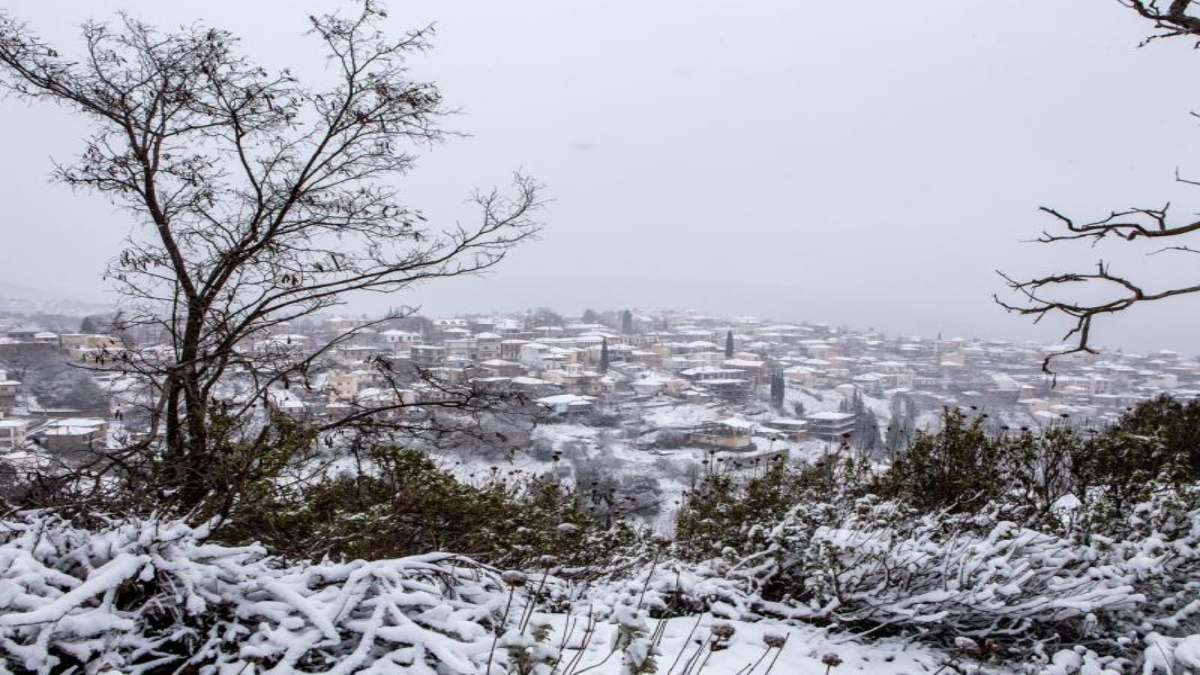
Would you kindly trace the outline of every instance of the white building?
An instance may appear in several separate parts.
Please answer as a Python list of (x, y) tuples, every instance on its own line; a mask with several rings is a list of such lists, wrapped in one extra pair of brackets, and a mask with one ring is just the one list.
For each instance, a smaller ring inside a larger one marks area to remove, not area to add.
[(28, 421), (20, 419), (0, 419), (0, 448), (9, 449), (14, 449), (22, 447), (24, 445), (29, 425)]

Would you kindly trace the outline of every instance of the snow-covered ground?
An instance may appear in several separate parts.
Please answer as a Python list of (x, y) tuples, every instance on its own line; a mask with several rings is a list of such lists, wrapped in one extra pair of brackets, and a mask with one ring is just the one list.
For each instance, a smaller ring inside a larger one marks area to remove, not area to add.
[[(285, 563), (256, 546), (230, 547), (207, 543), (206, 530), (172, 522), (124, 521), (96, 530), (83, 530), (50, 514), (26, 513), (4, 521), (0, 547), (0, 674), (22, 669), (51, 673), (77, 663), (89, 664), (86, 672), (142, 672), (153, 666), (189, 672), (313, 672), (309, 666), (335, 666), (331, 672), (475, 674), (541, 673), (619, 675), (631, 661), (653, 655), (658, 668), (639, 672), (746, 675), (827, 673), (836, 658), (837, 672), (932, 673), (950, 660), (947, 654), (901, 641), (868, 641), (810, 626), (738, 619), (737, 606), (715, 600), (707, 613), (663, 620), (649, 619), (641, 603), (658, 593), (648, 582), (603, 583), (577, 599), (571, 613), (544, 613), (528, 591), (539, 577), (512, 572), (502, 574), (457, 555), (434, 553), (395, 560)], [(680, 569), (662, 577), (670, 587), (693, 587), (722, 581)], [(567, 588), (557, 580), (548, 587), (556, 596)], [(522, 671), (523, 658), (537, 666)], [(498, 619), (504, 634), (493, 632)]]
[[(811, 626), (790, 626), (773, 622), (753, 622), (718, 620), (706, 615), (666, 619), (656, 658), (659, 673), (702, 672), (717, 675), (764, 675), (769, 671), (777, 675), (824, 675), (828, 671), (833, 673), (864, 672), (876, 675), (911, 675), (934, 672), (950, 661), (950, 655), (898, 640), (864, 641)], [(621, 652), (612, 652), (617, 633), (616, 624), (599, 624), (581, 657), (577, 654), (584, 640), (583, 627), (577, 627), (566, 641), (561, 662), (570, 663), (578, 657), (577, 672), (593, 667), (589, 672), (598, 675), (621, 675), (623, 666)], [(733, 635), (712, 650), (712, 628), (718, 625), (733, 628)], [(568, 619), (562, 615), (552, 615), (551, 619), (555, 634), (561, 637)], [(786, 639), (781, 648), (769, 648), (764, 640), (768, 635)], [(657, 621), (648, 621), (651, 632), (658, 628)], [(840, 665), (829, 668), (833, 657)], [(690, 661), (691, 670), (684, 669)]]

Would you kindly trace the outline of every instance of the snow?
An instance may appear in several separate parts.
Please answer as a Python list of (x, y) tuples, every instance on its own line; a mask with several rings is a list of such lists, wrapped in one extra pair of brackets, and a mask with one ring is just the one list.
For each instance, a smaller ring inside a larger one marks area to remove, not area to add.
[(855, 416), (851, 413), (829, 412), (818, 412), (808, 415), (808, 419), (813, 420), (838, 422), (850, 419)]
[[(88, 664), (86, 672), (186, 671), (207, 674), (250, 672), (401, 672), (473, 675), (479, 673), (550, 673), (556, 665), (575, 664), (557, 672), (622, 675), (652, 657), (663, 666), (672, 661), (711, 673), (764, 673), (772, 661), (775, 673), (824, 674), (829, 655), (836, 655), (845, 670), (887, 674), (930, 672), (946, 659), (944, 654), (900, 640), (866, 641), (813, 626), (787, 625), (754, 615), (750, 599), (707, 568), (654, 565), (630, 577), (577, 587), (544, 571), (529, 574), (503, 573), (457, 555), (436, 553), (391, 560), (335, 562), (284, 562), (255, 546), (232, 547), (206, 543), (207, 527), (193, 528), (177, 522), (130, 520), (85, 531), (47, 513), (27, 512), (10, 516), (0, 529), (0, 664), (36, 672), (68, 671), (76, 663)], [(683, 593), (708, 608), (665, 620), (650, 618), (650, 607), (664, 608), (669, 593)], [(1188, 658), (1195, 645), (1180, 643), (1176, 658)], [(543, 613), (543, 605), (572, 609)]]
[[(663, 622), (663, 638), (657, 649), (656, 661), (660, 673), (666, 673), (672, 664), (676, 664), (673, 672), (679, 673), (688, 661), (694, 662), (693, 671), (704, 661), (703, 672), (718, 675), (741, 673), (763, 674), (774, 659), (773, 673), (780, 675), (825, 675), (829, 667), (821, 660), (828, 655), (836, 655), (843, 662), (835, 672), (863, 672), (875, 675), (897, 675), (936, 671), (946, 657), (901, 641), (858, 642), (844, 635), (832, 634), (815, 627), (796, 627), (768, 621), (754, 622), (720, 619), (707, 615), (670, 618)], [(601, 624), (587, 649), (567, 647), (562, 660), (568, 664), (582, 650), (578, 671), (592, 667), (588, 672), (597, 675), (622, 675), (624, 664), (618, 657), (609, 655), (619, 627), (615, 624)], [(717, 625), (733, 627), (733, 636), (716, 651), (710, 648), (712, 630)], [(768, 635), (783, 637), (786, 641), (781, 649), (768, 649), (764, 640)], [(552, 615), (555, 634), (563, 633), (566, 619), (564, 615)], [(659, 622), (650, 619), (649, 628), (655, 631)], [(753, 671), (749, 668), (756, 663), (760, 664)], [(567, 644), (578, 643), (576, 638)]]
[(653, 427), (662, 428), (691, 428), (705, 422), (716, 421), (720, 416), (720, 411), (708, 406), (693, 404), (683, 404), (648, 409), (643, 416), (644, 420)]
[(590, 403), (594, 401), (594, 397), (569, 394), (560, 394), (537, 399), (537, 402), (543, 405), (550, 406), (563, 406)]

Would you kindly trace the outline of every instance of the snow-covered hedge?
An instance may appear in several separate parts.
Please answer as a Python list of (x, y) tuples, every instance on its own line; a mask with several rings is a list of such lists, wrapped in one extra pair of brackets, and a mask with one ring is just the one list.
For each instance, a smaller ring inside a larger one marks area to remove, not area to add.
[[(58, 672), (76, 664), (95, 674), (109, 667), (123, 673), (174, 671), (217, 673), (291, 672), (540, 673), (597, 667), (596, 673), (640, 672), (682, 654), (700, 654), (694, 644), (722, 647), (715, 626), (746, 622), (836, 624), (875, 636), (887, 633), (938, 639), (957, 657), (1044, 664), (1046, 674), (1118, 672), (1142, 665), (1147, 672), (1196, 672), (1200, 649), (1200, 511), (1170, 513), (1170, 499), (1136, 509), (1124, 538), (1037, 531), (988, 515), (915, 514), (894, 503), (868, 497), (850, 505), (817, 504), (798, 507), (768, 533), (766, 549), (748, 557), (689, 563), (673, 559), (665, 542), (652, 559), (596, 581), (582, 583), (552, 576), (552, 559), (539, 570), (501, 573), (457, 555), (438, 553), (392, 560), (306, 563), (281, 561), (257, 546), (232, 547), (209, 543), (206, 530), (175, 522), (119, 521), (83, 530), (49, 513), (23, 513), (0, 522), (0, 672)], [(699, 638), (671, 634), (667, 626), (700, 625)], [(771, 649), (756, 643), (756, 658)]]
[(966, 637), (974, 645), (987, 641), (1031, 655), (1056, 645), (1086, 644), (1133, 658), (1141, 645), (1149, 645), (1150, 633), (1183, 636), (1200, 632), (1200, 510), (1167, 515), (1178, 502), (1169, 496), (1138, 508), (1130, 518), (1130, 536), (1120, 539), (1066, 530), (1060, 533), (1038, 531), (987, 513), (969, 515), (919, 514), (895, 503), (868, 497), (846, 507), (824, 504), (796, 506), (771, 532), (764, 550), (733, 563), (728, 576), (741, 580), (748, 589), (784, 596), (779, 606), (788, 616), (869, 627), (875, 632), (908, 632), (951, 642)]
[(206, 542), (207, 531), (173, 522), (117, 521), (86, 530), (48, 513), (23, 513), (0, 521), (0, 673), (140, 673), (175, 672), (252, 675), (259, 673), (380, 673), (524, 675), (610, 675), (675, 671), (768, 674), (822, 675), (833, 657), (855, 668), (888, 675), (933, 671), (950, 657), (896, 640), (870, 644), (821, 629), (759, 620), (754, 598), (722, 575), (721, 566), (692, 565), (670, 560), (663, 545), (657, 558), (614, 577), (582, 585), (550, 575), (552, 559), (541, 570), (497, 572), (462, 557), (441, 553), (392, 560), (340, 563), (287, 563), (256, 547), (230, 547)]
[[(200, 672), (249, 673), (271, 665), (276, 673), (303, 671), (357, 672), (369, 666), (376, 672), (483, 673), (489, 660), (503, 661), (519, 653), (518, 649), (495, 648), (492, 626), (502, 620), (509, 592), (497, 574), (458, 556), (440, 554), (367, 562), (290, 565), (270, 557), (259, 547), (228, 547), (205, 542), (206, 531), (177, 523), (125, 521), (94, 530), (81, 530), (50, 514), (27, 514), (6, 520), (0, 528), (0, 661), (13, 669), (46, 672), (85, 663), (89, 672), (101, 672), (106, 666), (124, 673), (146, 672), (162, 666)], [(505, 621), (512, 624), (518, 615), (515, 609)]]

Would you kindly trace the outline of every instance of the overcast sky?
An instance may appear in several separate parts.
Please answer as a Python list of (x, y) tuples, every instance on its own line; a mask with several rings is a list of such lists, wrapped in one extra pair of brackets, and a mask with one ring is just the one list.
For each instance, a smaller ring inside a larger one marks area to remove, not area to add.
[[(901, 3), (663, 0), (423, 0), (388, 4), (395, 29), (437, 21), (436, 50), (415, 64), (417, 77), (438, 80), (449, 103), (464, 111), (448, 124), (472, 135), (429, 151), (404, 185), (411, 204), (444, 221), (470, 216), (463, 202), (473, 187), (504, 183), (515, 168), (531, 174), (548, 187), (544, 234), (488, 276), (433, 286), (377, 305), (420, 302), (430, 314), (550, 306), (575, 313), (585, 308), (670, 307), (881, 328), (889, 332), (1055, 340), (1058, 330), (1005, 314), (990, 299), (1002, 287), (995, 268), (1024, 274), (1087, 267), (1098, 257), (1116, 260), (1114, 270), (1164, 283), (1185, 278), (1193, 261), (1083, 244), (1056, 249), (1022, 242), (1052, 224), (1035, 211), (1043, 203), (1086, 218), (1118, 208), (1172, 201), (1183, 219), (1198, 209), (1200, 192), (1173, 183), (1174, 170), (1200, 176), (1200, 130), (1189, 112), (1200, 107), (1194, 84), (1200, 58), (1187, 44), (1166, 42), (1137, 50), (1149, 27), (1114, 0), (934, 0)], [(46, 182), (51, 157), (69, 160), (85, 127), (58, 110), (11, 101), (0, 103), (5, 136), (0, 171), (6, 205), (0, 240), (0, 282), (100, 298), (102, 268), (132, 224), (101, 201)], [(313, 39), (302, 36), (308, 14), (347, 4), (336, 0), (9, 0), (7, 7), (69, 53), (77, 44), (77, 24), (124, 9), (147, 21), (168, 26), (199, 19), (244, 36), (246, 50), (271, 66), (312, 70)], [(1099, 324), (1099, 342), (1141, 349), (1168, 347), (1195, 354), (1200, 301), (1184, 300)]]

